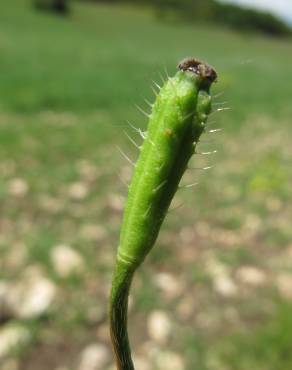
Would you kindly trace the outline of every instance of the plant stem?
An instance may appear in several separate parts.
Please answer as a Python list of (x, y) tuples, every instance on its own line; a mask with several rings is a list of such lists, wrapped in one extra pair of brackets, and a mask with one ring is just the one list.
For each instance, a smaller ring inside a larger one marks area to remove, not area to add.
[(132, 361), (127, 329), (128, 297), (134, 271), (134, 269), (129, 269), (128, 263), (119, 261), (116, 265), (113, 277), (113, 282), (110, 300), (110, 310), (109, 314), (110, 318), (110, 333), (116, 361), (117, 369), (120, 370), (134, 370), (134, 366)]

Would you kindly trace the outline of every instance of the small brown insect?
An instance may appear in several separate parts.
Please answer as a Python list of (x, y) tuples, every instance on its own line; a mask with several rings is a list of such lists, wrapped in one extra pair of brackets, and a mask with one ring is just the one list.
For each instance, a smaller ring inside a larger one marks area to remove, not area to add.
[(189, 71), (194, 73), (201, 77), (210, 81), (210, 83), (211, 83), (217, 80), (217, 73), (214, 68), (206, 63), (194, 58), (185, 58), (179, 63), (178, 68), (183, 71)]

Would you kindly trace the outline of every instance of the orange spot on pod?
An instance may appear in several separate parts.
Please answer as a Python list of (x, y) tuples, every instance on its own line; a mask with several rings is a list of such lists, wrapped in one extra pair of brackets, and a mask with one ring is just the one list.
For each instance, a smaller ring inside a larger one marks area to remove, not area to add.
[(164, 134), (165, 132), (165, 135), (169, 137), (173, 136), (173, 130), (168, 128), (166, 128)]

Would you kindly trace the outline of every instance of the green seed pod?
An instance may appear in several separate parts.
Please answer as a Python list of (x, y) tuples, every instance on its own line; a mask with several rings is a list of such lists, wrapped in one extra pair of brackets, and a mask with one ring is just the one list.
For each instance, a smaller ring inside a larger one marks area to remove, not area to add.
[(158, 235), (161, 225), (187, 166), (189, 160), (194, 153), (196, 145), (205, 128), (206, 121), (211, 109), (211, 99), (209, 92), (212, 82), (216, 80), (217, 75), (213, 68), (195, 59), (187, 58), (178, 65), (179, 70), (174, 77), (168, 79), (160, 91), (155, 102), (150, 115), (147, 133), (138, 159), (130, 186), (122, 225), (115, 272), (113, 282), (110, 303), (111, 336), (116, 356), (118, 370), (133, 370), (134, 368), (131, 358), (127, 332), (127, 301), (133, 273), (143, 261), (153, 246)]

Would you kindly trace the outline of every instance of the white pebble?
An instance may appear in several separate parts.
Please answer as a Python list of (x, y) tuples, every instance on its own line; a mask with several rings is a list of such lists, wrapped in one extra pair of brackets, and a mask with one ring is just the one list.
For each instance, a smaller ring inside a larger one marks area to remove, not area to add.
[(279, 291), (283, 298), (290, 300), (292, 300), (292, 274), (286, 273), (282, 273), (277, 277), (276, 282), (276, 284)]
[(85, 183), (79, 182), (75, 182), (77, 183), (74, 183), (69, 186), (68, 193), (71, 198), (75, 200), (83, 200), (88, 194), (88, 188)]
[(103, 344), (97, 343), (95, 343), (88, 346), (82, 351), (81, 356), (80, 363), (78, 369), (79, 370), (104, 370), (105, 366), (110, 362), (111, 358), (111, 352), (108, 347)]
[(292, 245), (289, 245), (287, 249), (287, 256), (290, 262), (292, 262)]
[(257, 231), (260, 227), (262, 222), (259, 216), (251, 213), (247, 215), (245, 223), (245, 227), (250, 231), (253, 232)]
[(30, 270), (28, 274), (18, 283), (14, 286), (11, 287), (10, 293), (8, 298), (11, 309), (18, 318), (32, 318), (40, 316), (46, 313), (51, 307), (56, 295), (56, 287), (53, 282), (40, 274), (38, 270), (34, 271)]
[(190, 227), (186, 227), (182, 228), (179, 234), (182, 241), (182, 242), (186, 243), (190, 243), (194, 240), (195, 236), (195, 232), (194, 228)]
[(254, 286), (258, 286), (264, 284), (266, 281), (266, 277), (265, 273), (261, 270), (252, 266), (241, 266), (237, 271), (236, 276), (242, 283)]
[(0, 330), (0, 359), (8, 355), (18, 347), (27, 343), (30, 339), (30, 337), (28, 329), (24, 327), (19, 324), (11, 324), (6, 326)]
[(20, 178), (14, 178), (9, 182), (8, 189), (9, 193), (13, 196), (18, 197), (22, 197), (27, 194), (28, 190), (28, 185), (26, 181), (24, 179)]
[(81, 233), (82, 238), (87, 239), (85, 240), (98, 241), (103, 240), (106, 236), (106, 231), (104, 227), (100, 225), (90, 224), (86, 224), (81, 227), (80, 235)]
[(148, 327), (148, 332), (151, 339), (161, 344), (162, 344), (166, 343), (170, 335), (171, 331), (171, 322), (168, 316), (165, 312), (156, 310), (158, 311), (153, 311), (150, 315), (148, 319), (147, 325)]
[(53, 248), (51, 252), (51, 258), (54, 269), (60, 277), (67, 277), (73, 274), (79, 273), (83, 271), (84, 267), (84, 263), (82, 257), (74, 250), (69, 246), (61, 244)]
[(123, 210), (124, 206), (124, 198), (118, 194), (111, 194), (108, 198), (108, 204), (109, 206), (113, 211), (120, 212)]
[(225, 266), (212, 255), (207, 255), (206, 264), (206, 272), (211, 275), (211, 277), (215, 278), (219, 276), (225, 276), (228, 272), (226, 266)]
[(233, 281), (229, 276), (219, 275), (221, 276), (216, 277), (214, 281), (214, 288), (216, 292), (224, 297), (232, 297), (236, 295), (237, 293), (237, 287)]
[(56, 214), (60, 212), (61, 212), (64, 207), (64, 203), (62, 199), (59, 199), (55, 197), (50, 196), (45, 194), (39, 197), (39, 203), (41, 208), (47, 212), (52, 214)]
[(164, 351), (159, 354), (156, 360), (156, 362), (158, 366), (158, 370), (183, 370), (185, 369), (184, 362), (182, 358), (179, 354), (169, 351)]
[(176, 277), (168, 273), (158, 273), (155, 277), (155, 282), (158, 287), (162, 290), (167, 298), (174, 298), (178, 296), (182, 293), (183, 289), (183, 285), (180, 280)]
[(88, 161), (86, 160), (82, 160), (77, 163), (77, 168), (79, 173), (83, 178), (87, 180), (94, 181), (96, 178), (98, 174), (98, 170), (97, 167)]
[(143, 357), (135, 357), (134, 360), (135, 368), (139, 369), (140, 370), (152, 370), (152, 368), (150, 364), (149, 365), (150, 360)]

